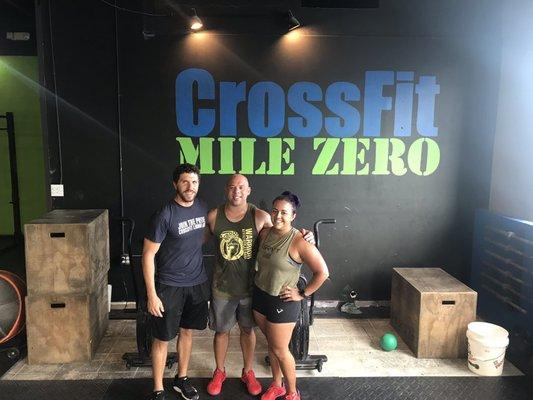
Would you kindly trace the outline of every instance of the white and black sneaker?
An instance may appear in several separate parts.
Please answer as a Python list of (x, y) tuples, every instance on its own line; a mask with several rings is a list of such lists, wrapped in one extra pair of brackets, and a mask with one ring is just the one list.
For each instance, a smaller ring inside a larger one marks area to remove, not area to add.
[(196, 389), (190, 383), (187, 376), (179, 378), (175, 375), (173, 382), (173, 389), (180, 394), (183, 399), (188, 400), (199, 400), (199, 395)]
[(161, 391), (155, 391), (150, 394), (146, 399), (147, 400), (166, 400), (166, 396), (164, 390), (159, 390)]

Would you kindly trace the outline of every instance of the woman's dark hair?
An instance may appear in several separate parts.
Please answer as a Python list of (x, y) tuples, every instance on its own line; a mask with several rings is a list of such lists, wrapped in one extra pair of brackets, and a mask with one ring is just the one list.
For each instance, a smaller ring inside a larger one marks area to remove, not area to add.
[(181, 174), (186, 173), (192, 173), (196, 174), (200, 179), (200, 173), (199, 169), (196, 165), (188, 164), (190, 163), (185, 163), (183, 164), (179, 164), (175, 169), (173, 173), (173, 180), (176, 184), (178, 182)]
[(281, 195), (277, 196), (273, 201), (272, 204), (279, 200), (287, 201), (288, 202), (292, 205), (293, 211), (293, 212), (297, 211), (295, 210), (300, 207), (301, 203), (297, 195), (294, 194), (289, 191), (284, 191)]

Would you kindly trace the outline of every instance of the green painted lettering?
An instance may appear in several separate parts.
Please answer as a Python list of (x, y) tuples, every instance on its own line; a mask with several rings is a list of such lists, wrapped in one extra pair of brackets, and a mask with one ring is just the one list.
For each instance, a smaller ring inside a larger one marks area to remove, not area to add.
[(239, 140), (241, 151), (241, 168), (239, 172), (240, 174), (249, 175), (253, 175), (254, 171), (254, 147), (256, 140), (255, 138), (240, 138)]
[[(374, 169), (372, 173), (374, 175), (389, 175), (391, 172), (395, 175), (399, 176), (403, 175), (408, 171), (401, 156), (405, 153), (405, 145), (402, 140), (395, 138), (374, 138), (375, 148), (375, 160)], [(391, 170), (389, 172), (389, 160), (390, 162)]]
[(339, 165), (340, 164), (336, 163), (328, 170), (330, 164), (338, 146), (341, 139), (335, 138), (315, 138), (313, 141), (313, 149), (316, 151), (322, 144), (322, 148), (315, 163), (312, 170), (312, 175), (337, 175), (339, 170)]
[(233, 164), (233, 143), (235, 142), (235, 138), (225, 137), (221, 137), (217, 140), (220, 142), (220, 167), (219, 174), (234, 174), (235, 172)]
[(195, 146), (192, 141), (192, 138), (184, 137), (177, 137), (176, 139), (179, 145), (180, 155), (180, 163), (185, 163), (197, 164), (199, 158), (200, 162), (199, 168), (202, 174), (214, 174), (213, 164), (212, 149), (214, 138), (205, 137), (199, 139), (199, 145)]
[[(425, 138), (421, 138), (412, 143), (408, 152), (408, 159), (407, 159), (409, 167), (414, 174), (422, 176), (427, 176), (435, 172), (440, 162), (440, 149), (437, 143), (433, 139)], [(427, 148), (425, 164), (425, 171), (422, 171), (422, 151), (424, 143), (426, 144)]]
[[(368, 162), (365, 162), (366, 151), (369, 151), (370, 142), (370, 138), (362, 138), (358, 139), (354, 138), (341, 139), (344, 145), (343, 168), (340, 173), (342, 175), (368, 175), (369, 171), (369, 167)], [(362, 144), (360, 150), (357, 150), (358, 144)], [(357, 169), (359, 165), (363, 165), (361, 169)]]

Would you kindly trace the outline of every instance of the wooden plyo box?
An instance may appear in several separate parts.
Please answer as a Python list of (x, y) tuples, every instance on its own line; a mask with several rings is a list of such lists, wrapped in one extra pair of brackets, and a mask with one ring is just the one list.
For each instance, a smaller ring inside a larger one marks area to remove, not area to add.
[(465, 357), (467, 352), (467, 342), (466, 333), (468, 324), (476, 319), (477, 292), (471, 289), (439, 268), (393, 268), (392, 277), (391, 304), (391, 324), (418, 358), (456, 358)]
[(108, 326), (108, 300), (107, 277), (106, 275), (89, 294), (50, 294), (27, 296), (26, 301), (28, 358), (28, 364), (51, 364), (90, 361)]
[(28, 296), (51, 293), (60, 294), (69, 294), (90, 293), (108, 272), (109, 268), (109, 251), (108, 210), (54, 210), (37, 219), (32, 221), (25, 225), (25, 247)]

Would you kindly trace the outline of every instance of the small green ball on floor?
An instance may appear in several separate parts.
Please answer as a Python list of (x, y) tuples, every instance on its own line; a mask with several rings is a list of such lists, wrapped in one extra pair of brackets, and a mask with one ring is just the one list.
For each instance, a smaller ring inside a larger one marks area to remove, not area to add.
[(387, 351), (391, 351), (396, 349), (397, 347), (397, 340), (396, 336), (392, 333), (390, 332), (386, 332), (382, 337), (380, 341), (380, 345), (383, 350)]

